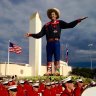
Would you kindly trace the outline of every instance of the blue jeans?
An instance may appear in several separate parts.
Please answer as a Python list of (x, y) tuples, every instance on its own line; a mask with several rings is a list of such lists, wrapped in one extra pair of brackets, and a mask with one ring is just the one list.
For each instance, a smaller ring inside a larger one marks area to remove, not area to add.
[(60, 41), (59, 40), (57, 41), (47, 42), (46, 48), (47, 56), (47, 62), (52, 62), (52, 57), (54, 54), (54, 61), (59, 61), (60, 59)]

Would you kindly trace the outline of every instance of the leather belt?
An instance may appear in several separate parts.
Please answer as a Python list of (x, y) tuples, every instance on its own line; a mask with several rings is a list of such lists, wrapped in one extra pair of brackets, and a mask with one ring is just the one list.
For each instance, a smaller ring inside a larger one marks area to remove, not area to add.
[(51, 38), (47, 40), (48, 42), (57, 41), (60, 39), (58, 38)]

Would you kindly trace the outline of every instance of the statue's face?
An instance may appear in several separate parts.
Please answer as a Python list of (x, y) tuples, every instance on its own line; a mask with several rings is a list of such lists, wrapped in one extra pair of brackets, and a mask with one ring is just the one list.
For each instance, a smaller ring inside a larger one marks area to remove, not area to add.
[(55, 12), (52, 12), (50, 18), (51, 16), (51, 20), (56, 20), (57, 18), (57, 16)]

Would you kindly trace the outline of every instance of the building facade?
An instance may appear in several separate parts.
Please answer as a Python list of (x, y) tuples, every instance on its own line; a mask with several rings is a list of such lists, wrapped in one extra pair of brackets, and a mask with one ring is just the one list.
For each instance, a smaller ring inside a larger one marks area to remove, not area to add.
[[(12, 63), (7, 65), (7, 63), (1, 63), (0, 66), (0, 74), (1, 76), (10, 75), (11, 76), (16, 75), (21, 77), (28, 76), (34, 76), (32, 73), (32, 66), (31, 66), (28, 64), (20, 64)], [(67, 63), (62, 61), (60, 61), (60, 75), (67, 76), (68, 75), (71, 70), (72, 72), (72, 67), (67, 65)], [(41, 65), (40, 67), (40, 71), (39, 75), (42, 76), (47, 72), (47, 66), (45, 65), (46, 66)], [(7, 70), (8, 68), (8, 72)]]

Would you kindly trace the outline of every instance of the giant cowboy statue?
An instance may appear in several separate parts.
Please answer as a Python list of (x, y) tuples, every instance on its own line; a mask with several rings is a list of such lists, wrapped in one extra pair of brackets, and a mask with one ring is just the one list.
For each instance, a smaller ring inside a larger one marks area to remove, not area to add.
[(50, 21), (43, 26), (41, 30), (41, 31), (36, 34), (26, 33), (25, 36), (28, 37), (32, 37), (38, 39), (44, 36), (45, 35), (46, 35), (47, 45), (46, 45), (47, 61), (47, 73), (45, 74), (49, 75), (52, 74), (52, 56), (54, 56), (54, 62), (55, 70), (55, 74), (59, 75), (60, 73), (60, 41), (61, 29), (73, 28), (74, 27), (83, 20), (87, 18), (88, 17), (83, 17), (73, 21), (69, 23), (66, 23), (66, 22), (62, 20), (58, 20), (60, 16), (60, 11), (56, 8), (51, 8), (53, 9), (48, 9), (47, 11), (47, 15), (50, 20)]

